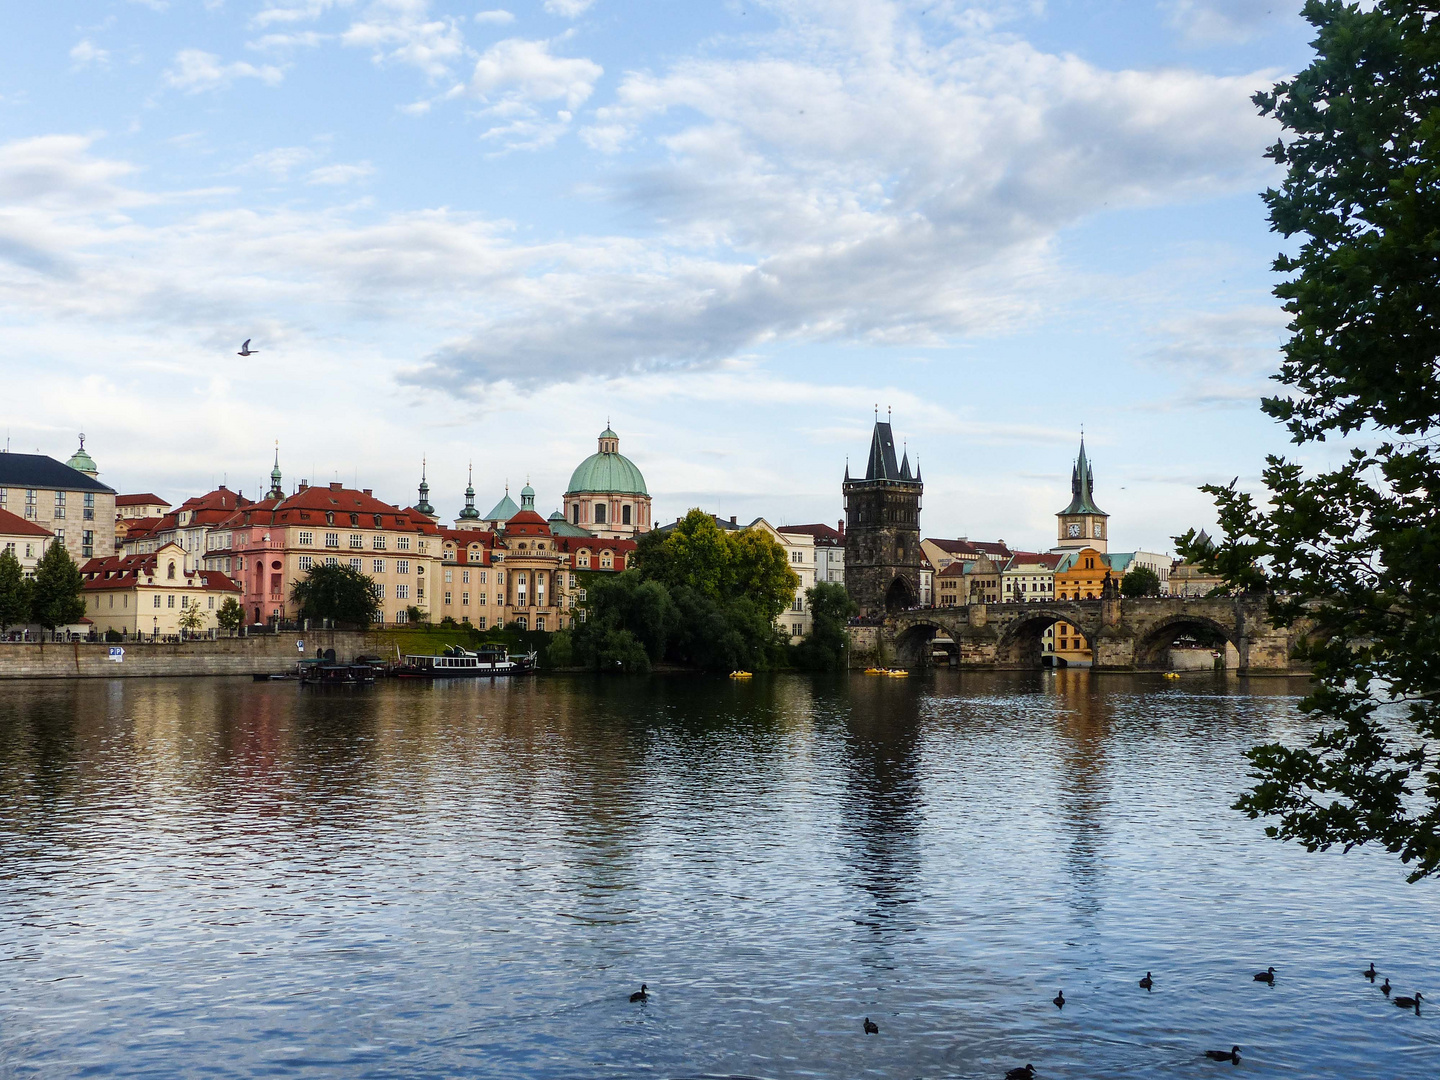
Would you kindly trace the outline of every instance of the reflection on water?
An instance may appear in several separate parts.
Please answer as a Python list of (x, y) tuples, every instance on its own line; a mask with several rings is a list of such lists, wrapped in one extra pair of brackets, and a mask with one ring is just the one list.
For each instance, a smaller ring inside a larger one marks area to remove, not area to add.
[[(1042, 1077), (1208, 1075), (1201, 1050), (1240, 1043), (1250, 1073), (1312, 1077), (1425, 1076), (1440, 1072), (1440, 1023), (1387, 1006), (1357, 973), (1372, 959), (1402, 993), (1439, 987), (1440, 903), (1436, 885), (1407, 886), (1394, 863), (1369, 853), (1312, 856), (1272, 842), (1228, 808), (1245, 781), (1244, 747), (1297, 730), (1295, 683), (1203, 676), (1178, 682), (1072, 672), (915, 678), (544, 680), (327, 691), (225, 680), (10, 684), (0, 698), (0, 1075), (596, 1076), (989, 1077), (1031, 1060)], [(1281, 973), (1273, 990), (1248, 979), (1270, 963)], [(625, 999), (644, 980), (655, 996), (641, 1007)], [(1158, 977), (1149, 996), (1134, 985), (1147, 968)], [(1048, 1001), (1062, 986), (1070, 1003), (1061, 1014)], [(860, 1032), (865, 1015), (880, 1022), (879, 1037)]]

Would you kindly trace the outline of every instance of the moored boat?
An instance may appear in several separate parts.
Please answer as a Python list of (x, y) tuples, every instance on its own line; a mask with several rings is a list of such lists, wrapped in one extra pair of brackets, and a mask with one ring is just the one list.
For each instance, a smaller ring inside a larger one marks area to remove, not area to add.
[(489, 677), (524, 674), (534, 671), (537, 654), (533, 652), (518, 658), (510, 657), (506, 648), (496, 645), (487, 645), (473, 651), (456, 646), (447, 646), (439, 655), (406, 655), (400, 664), (393, 669), (392, 674), (401, 678), (444, 678)]

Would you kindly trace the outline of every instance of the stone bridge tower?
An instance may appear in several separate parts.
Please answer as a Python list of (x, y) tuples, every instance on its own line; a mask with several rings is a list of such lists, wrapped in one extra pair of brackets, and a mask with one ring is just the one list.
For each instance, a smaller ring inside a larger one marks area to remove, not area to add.
[(903, 610), (919, 604), (921, 551), (919, 521), (923, 488), (918, 465), (912, 476), (907, 453), (897, 465), (892, 430), (888, 421), (876, 420), (864, 479), (851, 479), (847, 463), (843, 488), (846, 518), (845, 549), (845, 586), (865, 617)]

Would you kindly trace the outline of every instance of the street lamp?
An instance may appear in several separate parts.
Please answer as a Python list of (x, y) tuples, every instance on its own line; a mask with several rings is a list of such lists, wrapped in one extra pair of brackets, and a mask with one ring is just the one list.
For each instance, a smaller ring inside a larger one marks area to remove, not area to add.
[(152, 616), (153, 625), (152, 636), (152, 642), (158, 641), (158, 616)]

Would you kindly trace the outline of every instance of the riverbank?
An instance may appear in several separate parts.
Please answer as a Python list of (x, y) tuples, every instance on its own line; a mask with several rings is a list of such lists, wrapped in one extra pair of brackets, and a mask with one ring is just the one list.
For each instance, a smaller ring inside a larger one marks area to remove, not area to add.
[(374, 652), (385, 644), (376, 635), (359, 632), (327, 630), (171, 643), (127, 642), (119, 645), (104, 642), (0, 643), (0, 680), (281, 674), (291, 671), (301, 655), (314, 656), (317, 649), (334, 649), (337, 657), (349, 659), (363, 652)]

